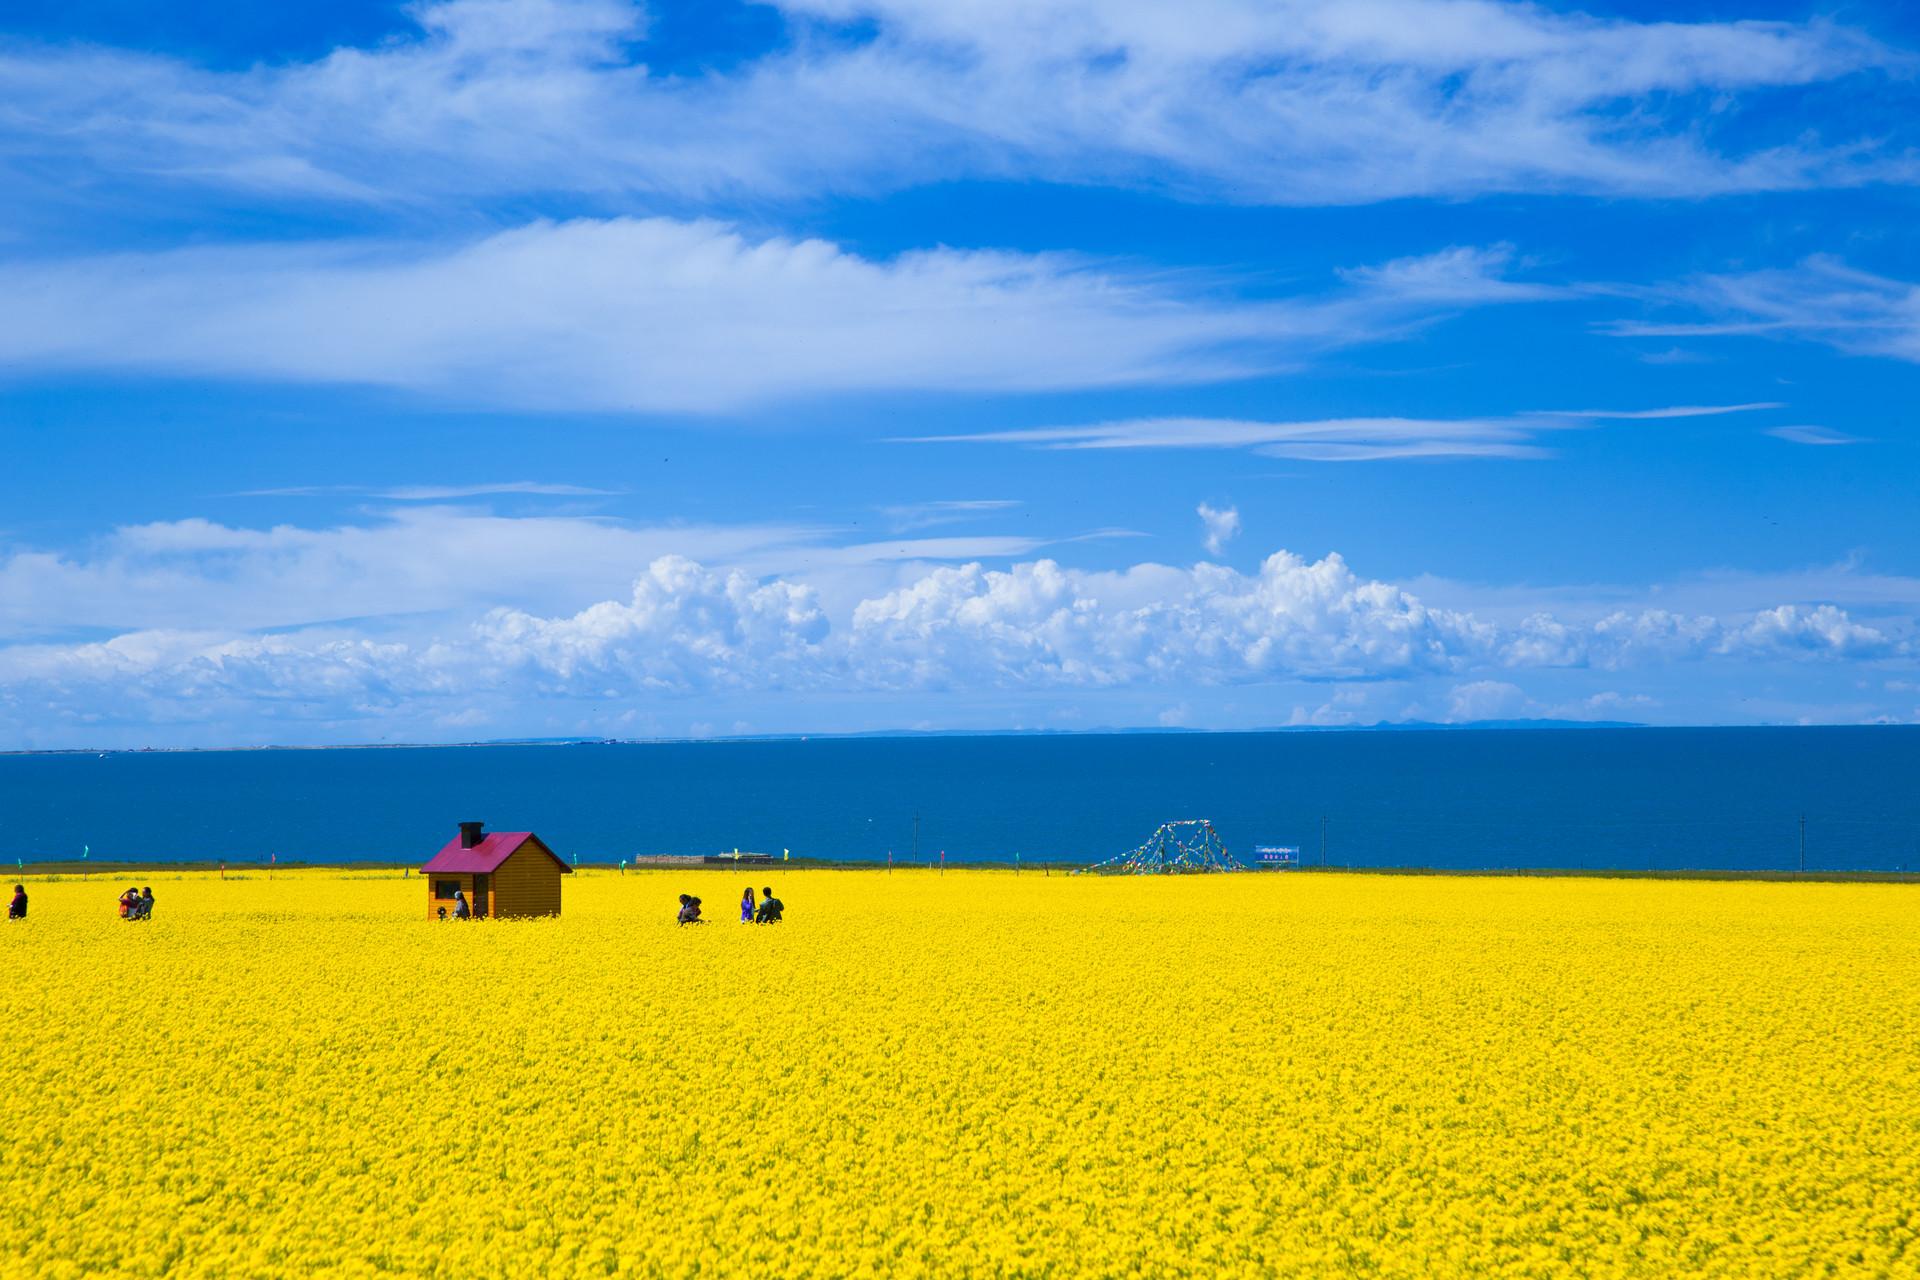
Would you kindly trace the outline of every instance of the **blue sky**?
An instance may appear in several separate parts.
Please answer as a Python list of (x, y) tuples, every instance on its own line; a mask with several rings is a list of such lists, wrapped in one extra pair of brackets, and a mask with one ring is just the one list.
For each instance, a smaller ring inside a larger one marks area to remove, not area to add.
[(1331, 725), (1531, 717), (1674, 723), (1849, 723), (1920, 718), (1920, 549), (1912, 532), (1920, 317), (1915, 81), (1920, 24), (1902, 7), (1732, 4), (1561, 7), (1459, 2), (1122, 4), (811, 0), (786, 6), (507, 0), (254, 7), (100, 2), (8, 5), (0, 33), (0, 417), (7, 443), (0, 565), (0, 746), (221, 745), (1016, 727)]

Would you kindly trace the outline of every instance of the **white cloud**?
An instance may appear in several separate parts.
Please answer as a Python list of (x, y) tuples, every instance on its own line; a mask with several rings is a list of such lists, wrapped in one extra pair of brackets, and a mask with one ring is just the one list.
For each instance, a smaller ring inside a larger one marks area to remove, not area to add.
[(772, 689), (819, 684), (834, 662), (820, 650), (829, 628), (814, 590), (778, 580), (760, 585), (738, 570), (721, 576), (681, 557), (662, 557), (635, 582), (630, 600), (601, 602), (569, 618), (539, 618), (518, 610), (493, 610), (477, 627), (490, 664), (504, 670), (526, 669), (536, 683), (618, 678), (620, 694), (697, 693), (724, 686)]
[(1209, 554), (1218, 555), (1226, 543), (1239, 534), (1241, 521), (1236, 506), (1218, 510), (1203, 501), (1197, 509), (1205, 529), (1204, 545)]
[[(0, 730), (15, 743), (105, 725), (245, 726), (283, 741), (312, 740), (312, 724), (352, 741), (401, 723), (416, 737), (527, 732), (565, 710), (611, 733), (675, 706), (718, 723), (765, 717), (740, 700), (765, 697), (824, 716), (859, 699), (921, 699), (911, 720), (940, 718), (935, 706), (979, 708), (985, 699), (1053, 693), (1138, 706), (1147, 721), (1184, 703), (1194, 724), (1210, 723), (1207, 689), (1322, 686), (1324, 706), (1295, 715), (1302, 724), (1392, 718), (1414, 690), (1446, 718), (1504, 718), (1516, 705), (1507, 689), (1547, 681), (1557, 692), (1523, 702), (1528, 713), (1590, 718), (1609, 709), (1566, 673), (1604, 672), (1617, 710), (1647, 696), (1644, 688), (1618, 693), (1623, 672), (1641, 685), (1681, 666), (1724, 684), (1743, 666), (1910, 662), (1920, 584), (1861, 576), (1855, 593), (1874, 618), (1814, 593), (1849, 586), (1846, 572), (1706, 587), (1726, 606), (1716, 613), (1567, 592), (1564, 606), (1526, 608), (1525, 594), (1481, 612), (1431, 603), (1411, 589), (1356, 575), (1337, 554), (1311, 561), (1280, 551), (1247, 575), (1214, 563), (1093, 572), (1038, 558), (1000, 568), (931, 562), (991, 540), (933, 539), (834, 547), (816, 530), (643, 530), (607, 522), (411, 508), (364, 528), (241, 530), (200, 521), (132, 527), (83, 555), (16, 554), (0, 566), (0, 594), (16, 637), (89, 627), (121, 633), (103, 641), (25, 641), (0, 648)], [(727, 563), (705, 565), (661, 546), (678, 543)], [(1742, 604), (1770, 590), (1791, 603)]]
[(1815, 255), (1791, 268), (1696, 276), (1677, 285), (1645, 292), (1651, 301), (1681, 305), (1718, 318), (1704, 322), (1619, 321), (1603, 327), (1618, 336), (1758, 336), (1818, 341), (1844, 352), (1920, 362), (1920, 286), (1860, 271), (1829, 255)]
[(403, 486), (376, 492), (371, 496), (391, 500), (414, 501), (440, 501), (469, 497), (508, 494), (521, 494), (551, 496), (612, 496), (619, 491), (573, 485), (532, 482), (504, 482), (461, 486), (441, 486), (425, 485)]
[(422, 613), (477, 613), (495, 605), (552, 612), (622, 593), (646, 565), (664, 555), (694, 556), (763, 577), (805, 570), (834, 601), (890, 585), (902, 567), (926, 561), (1031, 555), (1042, 543), (1023, 537), (901, 537), (885, 542), (846, 543), (843, 530), (801, 524), (646, 526), (579, 516), (500, 517), (477, 509), (408, 506), (333, 528), (235, 528), (198, 518), (124, 527), (86, 547), (62, 552), (24, 549), (0, 557), (0, 641), (80, 629), (172, 629), (241, 631), (308, 626), (334, 619), (367, 619)]
[(1449, 720), (1456, 722), (1519, 718), (1526, 708), (1526, 694), (1517, 686), (1501, 681), (1483, 680), (1454, 686), (1449, 693)]
[(1863, 442), (1861, 438), (1847, 435), (1826, 427), (1814, 425), (1786, 425), (1764, 429), (1765, 434), (1796, 443), (1815, 445), (1837, 445)]
[(1484, 642), (1470, 618), (1431, 614), (1414, 598), (1386, 584), (1357, 579), (1337, 555), (1310, 564), (1284, 552), (1269, 557), (1253, 577), (1207, 563), (1185, 570), (1144, 563), (1122, 573), (1086, 573), (1044, 559), (993, 572), (976, 565), (934, 569), (909, 586), (860, 603), (853, 613), (850, 638), (862, 677), (886, 687), (954, 687), (1039, 684), (1109, 687), (1136, 683), (1227, 683), (1276, 677), (1351, 678), (1452, 669)]
[(1393, 418), (1340, 419), (1303, 422), (1272, 422), (1180, 417), (1118, 420), (1085, 425), (907, 438), (914, 442), (1012, 443), (1051, 449), (1187, 448), (1248, 448), (1261, 455), (1316, 461), (1365, 461), (1408, 458), (1483, 457), (1536, 458), (1551, 456), (1550, 449), (1534, 441), (1542, 433), (1588, 427), (1601, 420), (1657, 419), (1714, 415), (1782, 407), (1775, 402), (1723, 406), (1680, 406), (1634, 411), (1538, 411), (1506, 417), (1445, 420)]
[(893, 388), (1022, 391), (1207, 381), (1267, 373), (1309, 353), (1399, 336), (1461, 307), (1551, 296), (1551, 291), (1498, 278), (1511, 256), (1505, 249), (1443, 251), (1426, 270), (1401, 265), (1321, 296), (1245, 302), (1179, 290), (1167, 279), (1056, 255), (932, 250), (871, 262), (822, 241), (750, 240), (722, 224), (654, 218), (533, 224), (451, 250), (392, 244), (223, 247), (0, 266), (0, 361), (16, 369), (78, 368), (387, 385), (470, 399), (574, 409), (716, 410), (820, 392)]
[[(1181, 8), (1090, 0), (937, 4), (919, 0), (791, 0), (781, 8), (798, 29), (788, 48), (727, 72), (674, 77), (648, 71), (641, 9), (615, 0), (450, 0), (413, 9), (424, 35), (303, 63), (215, 73), (136, 53), (16, 46), (0, 65), (17, 178), (31, 182), (47, 164), (83, 157), (92, 172), (336, 200), (410, 202), (562, 191), (603, 199), (662, 196), (688, 200), (875, 190), (967, 175), (1120, 184), (1247, 202), (1344, 203), (1515, 190), (1687, 196), (1905, 177), (1908, 170), (1869, 141), (1828, 146), (1783, 132), (1764, 142), (1714, 144), (1746, 99), (1772, 89), (1825, 82), (1909, 60), (1834, 22), (1630, 23), (1493, 0), (1200, 0)], [(870, 23), (870, 40), (816, 26)]]
[(980, 499), (976, 500), (948, 500), (888, 506), (879, 510), (892, 519), (896, 531), (905, 531), (934, 525), (978, 518), (1021, 505), (1018, 501), (1001, 499)]

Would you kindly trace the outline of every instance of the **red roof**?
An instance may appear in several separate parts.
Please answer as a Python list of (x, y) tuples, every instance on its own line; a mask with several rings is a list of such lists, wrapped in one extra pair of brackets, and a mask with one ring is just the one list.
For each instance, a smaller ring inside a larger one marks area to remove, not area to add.
[(529, 840), (539, 850), (554, 860), (564, 874), (573, 870), (531, 832), (496, 832), (486, 834), (480, 842), (471, 848), (462, 848), (459, 835), (455, 837), (422, 868), (422, 874), (440, 872), (457, 874), (490, 873)]

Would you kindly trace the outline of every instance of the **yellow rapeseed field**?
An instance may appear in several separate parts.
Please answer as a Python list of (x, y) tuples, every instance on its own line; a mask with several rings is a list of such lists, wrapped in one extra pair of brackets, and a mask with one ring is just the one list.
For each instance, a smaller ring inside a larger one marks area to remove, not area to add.
[[(582, 874), (569, 878), (561, 920), (430, 924), (417, 877), (155, 878), (156, 919), (128, 925), (113, 913), (120, 881), (31, 883), (31, 919), (5, 928), (0, 1270), (7, 1276), (997, 1276), (1909, 1276), (1920, 1272), (1920, 1091), (1916, 1091), (1919, 890), (1908, 886), (1412, 878), (1310, 874), (1127, 880), (916, 871), (775, 873), (788, 923), (759, 929), (730, 919), (747, 874)], [(700, 894), (714, 924), (676, 928), (674, 897)]]

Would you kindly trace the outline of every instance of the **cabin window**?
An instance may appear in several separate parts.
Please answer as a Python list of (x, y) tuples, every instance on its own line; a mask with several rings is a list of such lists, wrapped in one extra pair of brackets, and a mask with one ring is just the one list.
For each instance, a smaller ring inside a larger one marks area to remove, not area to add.
[(436, 880), (434, 894), (436, 899), (452, 899), (460, 888), (460, 882), (456, 880)]

